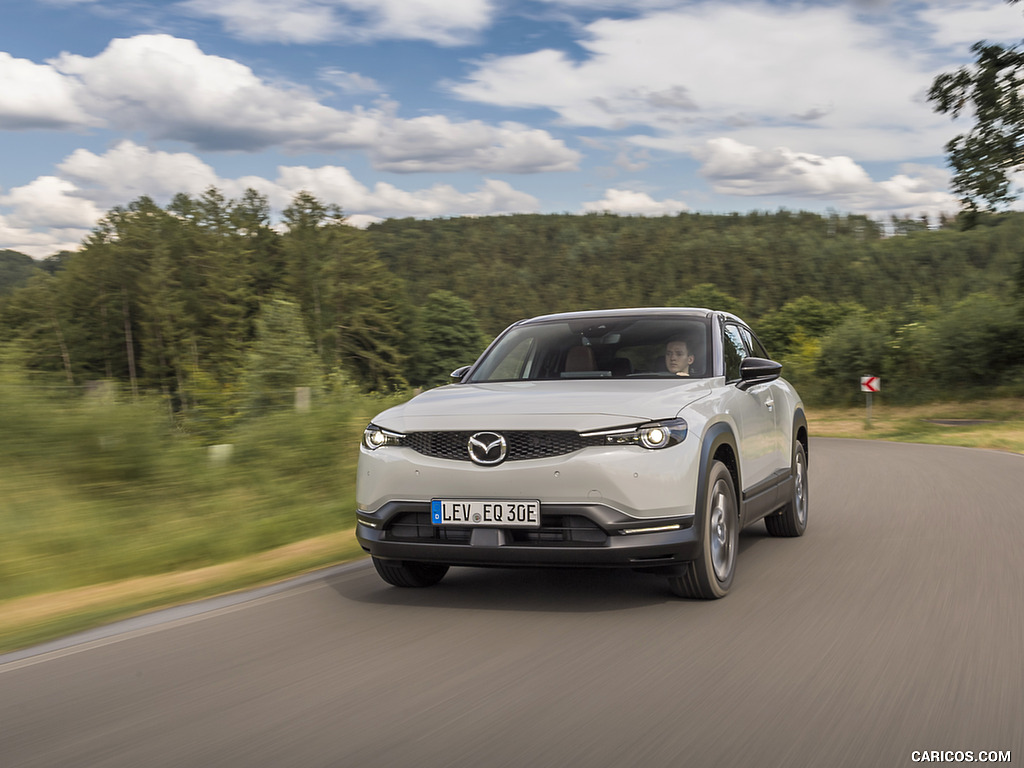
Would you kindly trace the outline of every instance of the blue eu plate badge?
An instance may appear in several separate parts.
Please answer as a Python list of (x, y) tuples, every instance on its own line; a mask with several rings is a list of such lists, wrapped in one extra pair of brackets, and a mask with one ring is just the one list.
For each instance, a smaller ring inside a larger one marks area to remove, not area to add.
[(442, 521), (442, 501), (434, 499), (431, 503), (432, 524), (440, 524)]

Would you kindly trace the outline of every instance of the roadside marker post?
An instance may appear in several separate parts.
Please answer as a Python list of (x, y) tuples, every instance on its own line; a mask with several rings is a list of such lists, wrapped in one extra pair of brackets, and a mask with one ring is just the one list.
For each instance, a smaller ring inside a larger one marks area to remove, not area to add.
[(877, 376), (862, 376), (860, 380), (862, 392), (866, 393), (866, 422), (867, 428), (871, 428), (872, 394), (880, 392), (880, 378)]

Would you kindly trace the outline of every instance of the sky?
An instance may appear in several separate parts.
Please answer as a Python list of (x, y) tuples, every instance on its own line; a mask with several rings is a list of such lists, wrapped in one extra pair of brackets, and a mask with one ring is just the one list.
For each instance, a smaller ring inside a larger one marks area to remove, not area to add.
[(165, 206), (177, 192), (198, 195), (213, 185), (231, 199), (252, 187), (267, 197), (276, 217), (300, 190), (340, 207), (356, 227), (389, 218), (426, 218), (530, 212), (653, 215), (789, 210), (920, 217), (957, 212), (942, 148), (971, 124), (934, 113), (925, 96), (934, 77), (968, 63), (976, 40), (1014, 44), (1024, 38), (1024, 7), (995, 0), (190, 0), (0, 0), (0, 245), (39, 258), (78, 247), (106, 212), (146, 195)]

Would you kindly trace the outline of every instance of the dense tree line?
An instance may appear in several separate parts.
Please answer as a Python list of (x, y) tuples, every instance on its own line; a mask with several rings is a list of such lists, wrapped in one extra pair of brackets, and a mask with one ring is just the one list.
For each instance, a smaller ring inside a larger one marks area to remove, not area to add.
[(1024, 215), (983, 216), (969, 232), (950, 225), (936, 230), (912, 219), (878, 223), (864, 217), (787, 212), (642, 218), (607, 215), (530, 215), (432, 220), (389, 220), (362, 231), (347, 225), (341, 211), (303, 192), (294, 198), (279, 227), (272, 227), (268, 202), (253, 190), (231, 201), (212, 188), (200, 196), (179, 195), (164, 209), (146, 197), (110, 212), (76, 254), (63, 254), (35, 266), (8, 252), (1, 262), (7, 292), (0, 295), (0, 363), (76, 386), (98, 379), (120, 380), (131, 393), (159, 392), (179, 416), (211, 439), (246, 410), (280, 406), (293, 386), (344, 387), (380, 392), (441, 383), (455, 366), (472, 361), (492, 335), (520, 317), (563, 310), (644, 305), (701, 305), (733, 310), (752, 321), (790, 376), (815, 400), (840, 401), (856, 396), (856, 379), (865, 372), (886, 376), (888, 396), (906, 400), (1001, 387), (1017, 392), (1022, 387), (1024, 348), (1021, 306)]
[[(377, 259), (366, 233), (346, 225), (339, 211), (301, 193), (285, 211), (281, 233), (271, 227), (268, 201), (250, 190), (240, 200), (228, 200), (212, 188), (198, 198), (180, 194), (164, 209), (145, 197), (109, 213), (75, 255), (62, 259), (58, 270), (36, 269), (22, 286), (2, 297), (0, 342), (7, 362), (31, 371), (53, 373), (72, 386), (103, 378), (121, 381), (135, 394), (145, 391), (163, 393), (179, 414), (231, 415), (248, 405), (271, 402), (275, 395), (250, 391), (255, 387), (289, 388), (333, 375), (367, 390), (395, 390), (417, 383), (405, 375), (401, 350), (406, 334), (404, 285)], [(270, 376), (272, 350), (308, 349), (314, 362), (291, 365), (288, 376)], [(297, 324), (284, 317), (292, 307)]]
[(29, 278), (41, 268), (32, 258), (24, 254), (10, 250), (0, 250), (0, 295), (8, 294), (17, 287), (27, 282)]
[(947, 303), (975, 292), (1001, 293), (1020, 266), (1024, 221), (994, 217), (971, 233), (951, 226), (932, 232), (918, 220), (897, 220), (883, 225), (865, 217), (783, 212), (722, 215), (682, 214), (678, 216), (642, 218), (607, 215), (535, 215), (437, 220), (391, 220), (370, 227), (369, 234), (383, 262), (423, 294), (444, 287), (471, 301), (490, 335), (521, 316), (584, 307), (676, 304), (678, 297), (698, 285), (711, 283), (735, 298), (745, 314), (754, 319), (801, 296), (856, 303), (874, 311), (918, 300)]

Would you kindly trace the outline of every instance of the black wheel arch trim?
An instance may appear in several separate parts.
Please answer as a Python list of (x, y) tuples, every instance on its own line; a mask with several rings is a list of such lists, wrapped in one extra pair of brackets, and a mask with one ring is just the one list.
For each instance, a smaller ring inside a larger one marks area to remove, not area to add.
[(707, 484), (710, 467), (719, 448), (724, 445), (728, 446), (733, 456), (732, 466), (727, 465), (734, 480), (737, 503), (742, 506), (742, 470), (740, 466), (737, 442), (731, 426), (726, 422), (716, 422), (707, 429), (702, 440), (697, 487), (694, 522), (700, 541), (704, 535), (704, 510), (706, 505), (708, 489)]
[(792, 439), (794, 444), (791, 450), (795, 450), (795, 444), (798, 440), (798, 434), (802, 428), (805, 435), (805, 440), (801, 443), (803, 446), (805, 459), (809, 464), (809, 432), (808, 425), (805, 413), (802, 407), (797, 407), (794, 412), (793, 421)]

